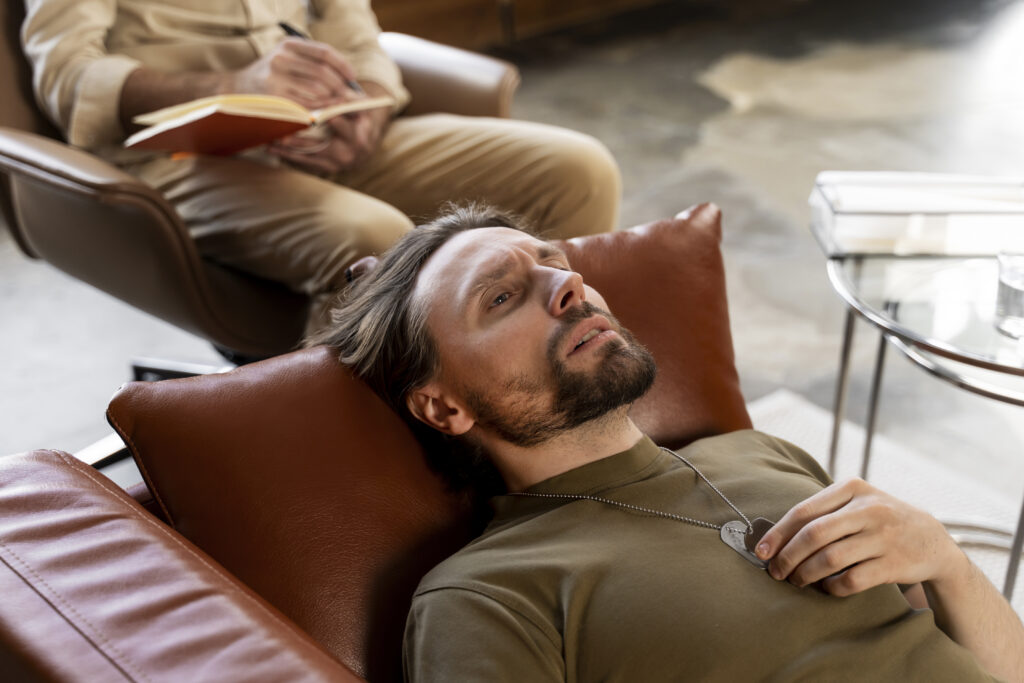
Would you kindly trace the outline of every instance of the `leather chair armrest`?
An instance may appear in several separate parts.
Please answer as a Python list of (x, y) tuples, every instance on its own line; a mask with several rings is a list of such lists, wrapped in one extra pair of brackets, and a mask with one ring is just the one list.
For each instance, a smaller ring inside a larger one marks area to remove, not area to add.
[(226, 680), (361, 681), (327, 654), (312, 639), (190, 543), (145, 512), (115, 484), (70, 455), (55, 451), (39, 451), (0, 459), (0, 625), (0, 680), (36, 681), (71, 680)]
[(59, 141), (36, 134), (11, 128), (1, 127), (0, 132), (0, 154), (6, 166), (45, 180), (66, 182), (98, 190), (132, 192), (159, 198), (159, 194), (134, 177), (93, 155)]
[(306, 298), (279, 285), (252, 278), (202, 260), (186, 228), (171, 205), (156, 190), (101, 159), (67, 144), (28, 132), (0, 126), (0, 175), (5, 179), (0, 194), (6, 221), (24, 251), (99, 289), (178, 326), (240, 352), (255, 356), (270, 355), (291, 349), (302, 334)]
[(512, 64), (502, 60), (399, 33), (385, 32), (380, 35), (380, 44), (400, 68), (405, 85), (412, 95), (412, 100), (405, 112), (410, 115), (441, 112), (478, 116), (508, 117), (513, 96), (520, 83), (519, 70)]
[[(31, 256), (44, 258), (62, 267), (60, 251), (79, 253), (80, 246), (75, 227), (101, 218), (110, 221), (118, 217), (115, 208), (124, 203), (138, 206), (163, 227), (163, 239), (188, 241), (183, 228), (173, 210), (157, 192), (137, 179), (97, 157), (59, 141), (36, 134), (0, 126), (0, 169), (8, 178), (6, 198), (10, 203), (11, 228)], [(49, 234), (22, 228), (48, 222), (34, 220), (37, 210), (43, 210), (57, 195), (74, 196), (88, 201), (81, 211), (65, 214), (55, 232), (58, 239), (49, 240)], [(109, 225), (108, 230), (118, 230), (118, 225)], [(89, 235), (88, 239), (95, 240), (97, 236)], [(27, 194), (24, 202), (17, 201)]]
[(30, 257), (39, 258), (43, 255), (20, 228), (15, 206), (11, 200), (13, 189), (11, 174), (90, 193), (108, 192), (123, 194), (138, 193), (151, 200), (155, 197), (162, 202), (153, 190), (119, 169), (90, 154), (53, 139), (41, 135), (6, 127), (0, 127), (0, 171), (5, 171), (3, 191), (0, 195), (4, 218), (21, 249)]

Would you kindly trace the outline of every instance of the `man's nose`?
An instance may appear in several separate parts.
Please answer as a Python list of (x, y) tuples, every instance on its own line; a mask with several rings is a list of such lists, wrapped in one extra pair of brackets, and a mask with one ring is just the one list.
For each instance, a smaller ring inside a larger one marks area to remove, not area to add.
[(550, 314), (554, 316), (560, 316), (568, 310), (581, 304), (585, 299), (584, 283), (581, 275), (578, 272), (552, 269), (550, 296), (548, 306)]

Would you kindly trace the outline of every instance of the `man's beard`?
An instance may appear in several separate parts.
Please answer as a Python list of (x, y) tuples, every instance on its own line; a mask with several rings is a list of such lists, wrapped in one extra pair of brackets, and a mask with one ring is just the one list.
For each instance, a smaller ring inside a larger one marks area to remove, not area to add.
[[(618, 408), (632, 403), (644, 395), (654, 382), (656, 367), (652, 355), (609, 313), (584, 301), (579, 307), (565, 314), (560, 327), (549, 341), (547, 355), (551, 368), (551, 382), (547, 383), (522, 375), (514, 377), (487, 397), (477, 392), (467, 392), (466, 399), (479, 424), (493, 431), (504, 440), (520, 447), (531, 447), (548, 440), (561, 433), (601, 417)], [(598, 313), (607, 318), (621, 338), (607, 341), (596, 352), (602, 355), (596, 367), (587, 371), (570, 371), (559, 355), (567, 337), (579, 322)], [(540, 399), (548, 394), (553, 382), (555, 393), (551, 406), (546, 406)]]

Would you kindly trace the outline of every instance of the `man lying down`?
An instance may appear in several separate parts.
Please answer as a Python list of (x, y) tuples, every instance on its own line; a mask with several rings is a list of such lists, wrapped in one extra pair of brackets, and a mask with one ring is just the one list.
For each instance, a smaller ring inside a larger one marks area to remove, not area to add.
[(464, 206), (408, 233), (349, 289), (328, 330), (312, 342), (332, 344), (346, 363), (411, 424), (426, 425), (460, 448), (449, 466), (461, 471), (476, 459), (500, 475), (503, 492), (493, 499), (494, 517), (480, 536), (425, 576), (414, 595), (405, 635), (405, 670), (408, 681), (487, 681), (872, 680), (929, 681), (1024, 680), (1024, 628), (1016, 614), (935, 519), (857, 479), (834, 485), (812, 458), (787, 442), (750, 430), (700, 440), (676, 453), (658, 447), (633, 424), (626, 411), (652, 384), (656, 370), (651, 354), (618, 324), (599, 293), (584, 283), (560, 250), (522, 230), (511, 218), (490, 210)]

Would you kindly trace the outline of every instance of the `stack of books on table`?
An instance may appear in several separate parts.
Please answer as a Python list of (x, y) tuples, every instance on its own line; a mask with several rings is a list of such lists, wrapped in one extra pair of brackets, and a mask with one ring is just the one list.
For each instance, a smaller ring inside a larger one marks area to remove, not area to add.
[(812, 230), (828, 257), (875, 255), (917, 256), (922, 255), (953, 256), (993, 255), (1002, 251), (1024, 253), (1024, 178), (1008, 178), (921, 173), (825, 171), (819, 174), (809, 200), (812, 211)]

